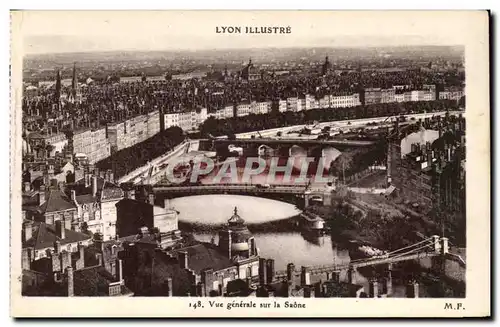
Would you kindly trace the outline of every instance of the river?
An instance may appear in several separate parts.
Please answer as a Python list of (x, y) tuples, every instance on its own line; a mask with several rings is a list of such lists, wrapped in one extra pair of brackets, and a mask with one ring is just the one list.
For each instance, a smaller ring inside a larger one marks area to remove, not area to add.
[[(171, 203), (175, 209), (179, 211), (179, 220), (182, 230), (182, 225), (195, 225), (199, 224), (210, 225), (214, 227), (213, 232), (201, 231), (193, 231), (193, 235), (198, 241), (210, 242), (213, 238), (218, 244), (217, 227), (226, 223), (233, 213), (234, 207), (238, 207), (238, 213), (246, 222), (251, 230), (253, 225), (276, 223), (297, 215), (300, 211), (294, 205), (278, 201), (248, 196), (232, 195), (203, 195), (183, 197), (172, 199)], [(297, 268), (301, 266), (310, 266), (349, 263), (350, 259), (348, 251), (337, 244), (335, 240), (329, 235), (321, 236), (312, 236), (295, 229), (278, 230), (274, 228), (268, 232), (260, 230), (253, 233), (259, 250), (259, 255), (264, 258), (271, 258), (275, 260), (275, 270), (285, 270), (288, 263), (294, 263)], [(404, 297), (404, 287), (400, 285), (394, 285), (394, 297)], [(357, 282), (364, 285), (368, 291), (368, 280), (360, 274)], [(345, 272), (340, 278), (346, 279)]]

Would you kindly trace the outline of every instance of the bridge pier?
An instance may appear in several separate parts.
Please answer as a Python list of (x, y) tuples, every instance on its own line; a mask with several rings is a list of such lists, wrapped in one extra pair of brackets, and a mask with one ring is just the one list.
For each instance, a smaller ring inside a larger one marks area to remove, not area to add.
[(350, 267), (347, 273), (348, 275), (348, 283), (351, 284), (356, 284), (357, 280), (357, 272), (356, 268), (352, 267)]

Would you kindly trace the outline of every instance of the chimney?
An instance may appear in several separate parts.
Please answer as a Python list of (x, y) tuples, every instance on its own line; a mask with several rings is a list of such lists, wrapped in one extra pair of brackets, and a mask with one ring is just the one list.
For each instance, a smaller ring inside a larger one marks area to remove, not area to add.
[(63, 217), (63, 224), (65, 229), (67, 230), (71, 230), (71, 224), (72, 222), (70, 217)]
[(80, 242), (78, 245), (78, 249), (79, 255), (78, 259), (75, 264), (75, 270), (79, 270), (84, 268), (84, 247)]
[(433, 165), (432, 164), (432, 154), (431, 152), (427, 152), (427, 161), (429, 166)]
[(304, 266), (302, 266), (301, 269), (301, 286), (311, 285), (310, 277), (310, 273), (308, 267)]
[(109, 173), (109, 182), (113, 183), (115, 182), (114, 178), (114, 174), (111, 170)]
[(55, 224), (56, 236), (60, 238), (61, 239), (65, 239), (65, 227), (63, 223), (63, 221), (59, 220), (55, 222)]
[(95, 255), (97, 260), (98, 260), (98, 266), (102, 266), (103, 264), (103, 258), (102, 253), (98, 253)]
[(45, 203), (45, 196), (46, 198), (45, 189), (45, 185), (41, 185), (40, 188), (38, 196), (39, 198), (38, 204), (41, 205), (44, 203)]
[(32, 223), (31, 221), (27, 221), (23, 223), (24, 237), (23, 241), (26, 241), (32, 238)]
[(117, 277), (118, 281), (122, 282), (124, 278), (123, 277), (123, 261), (120, 259), (118, 259), (117, 262)]
[(180, 266), (183, 269), (189, 269), (188, 262), (188, 256), (187, 252), (183, 251), (179, 252), (178, 253), (178, 258)]
[(267, 262), (267, 277), (267, 283), (270, 284), (274, 281), (275, 275), (275, 263), (273, 259), (268, 259)]
[(97, 194), (97, 176), (92, 176), (92, 195), (95, 197)]
[(155, 197), (154, 193), (150, 193), (148, 196), (148, 200), (149, 204), (154, 205), (155, 203)]
[(73, 268), (70, 266), (69, 265), (66, 269), (68, 281), (67, 288), (68, 293), (68, 297), (73, 297), (74, 295), (74, 285), (73, 272)]
[(171, 200), (169, 198), (165, 198), (164, 201), (164, 208), (167, 209), (171, 209)]
[(24, 192), (30, 192), (31, 190), (31, 183), (29, 182), (24, 182)]
[(260, 286), (262, 286), (266, 285), (268, 281), (267, 274), (267, 263), (266, 259), (262, 258), (260, 258), (259, 261), (259, 280)]
[(54, 250), (55, 254), (59, 254), (61, 251), (61, 246), (60, 241), (56, 240), (54, 243)]
[(71, 199), (74, 203), (76, 200), (76, 192), (75, 190), (71, 190)]

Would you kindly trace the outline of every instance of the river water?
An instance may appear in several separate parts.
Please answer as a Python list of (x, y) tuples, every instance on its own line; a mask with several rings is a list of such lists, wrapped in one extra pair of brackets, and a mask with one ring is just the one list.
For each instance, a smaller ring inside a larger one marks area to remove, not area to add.
[[(294, 205), (278, 201), (256, 197), (235, 195), (219, 195), (211, 195), (191, 196), (172, 199), (171, 203), (175, 209), (179, 211), (179, 221), (181, 225), (194, 225), (201, 224), (213, 226), (213, 231), (194, 231), (193, 235), (198, 241), (209, 242), (213, 239), (218, 243), (217, 227), (221, 227), (233, 215), (234, 207), (238, 207), (238, 214), (244, 219), (252, 230), (252, 225), (275, 223), (282, 221), (301, 213)], [(304, 233), (297, 229), (291, 230), (286, 228), (283, 232), (274, 228), (268, 232), (260, 230), (254, 233), (260, 257), (275, 259), (275, 270), (286, 270), (287, 263), (294, 263), (296, 267), (338, 264), (348, 263), (350, 259), (348, 251), (338, 244), (330, 235), (314, 236)], [(405, 287), (394, 279), (393, 297), (405, 297)], [(357, 279), (358, 283), (363, 285), (368, 292), (368, 279), (360, 273)], [(348, 280), (345, 271), (341, 276), (342, 281)], [(421, 296), (425, 296), (425, 289), (421, 288)]]

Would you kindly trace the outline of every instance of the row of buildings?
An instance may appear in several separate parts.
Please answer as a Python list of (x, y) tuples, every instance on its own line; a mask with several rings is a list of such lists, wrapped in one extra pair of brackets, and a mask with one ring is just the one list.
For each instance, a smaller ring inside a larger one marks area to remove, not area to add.
[[(465, 117), (449, 117), (448, 118), (424, 122), (421, 131), (407, 135), (402, 132), (406, 139), (396, 138), (389, 144), (388, 159), (388, 178), (391, 185), (395, 186), (400, 196), (419, 206), (442, 213), (446, 212), (454, 216), (465, 216), (465, 181), (466, 175), (465, 162)], [(427, 126), (427, 131), (423, 126)]]
[[(72, 155), (78, 155), (85, 156), (91, 164), (107, 158), (113, 153), (132, 146), (145, 140), (159, 133), (162, 129), (177, 126), (187, 132), (195, 130), (209, 117), (217, 119), (226, 119), (236, 117), (244, 117), (251, 114), (267, 114), (273, 111), (284, 112), (296, 112), (315, 109), (330, 109), (356, 107), (365, 104), (370, 105), (384, 103), (419, 101), (433, 101), (437, 99), (458, 100), (463, 97), (464, 91), (460, 88), (447, 87), (438, 92), (435, 85), (424, 85), (421, 90), (411, 90), (409, 85), (398, 85), (389, 89), (373, 88), (368, 88), (359, 93), (339, 93), (327, 94), (320, 98), (309, 94), (270, 101), (254, 101), (246, 100), (236, 104), (232, 104), (210, 111), (206, 108), (200, 107), (196, 109), (181, 110), (165, 113), (161, 110), (154, 110), (131, 118), (101, 126), (81, 128), (73, 132), (71, 136), (48, 127), (45, 133), (26, 131), (23, 149), (23, 154), (31, 154), (36, 158), (46, 156), (54, 156), (57, 152), (61, 153), (65, 150)], [(50, 146), (49, 152), (46, 147)]]

